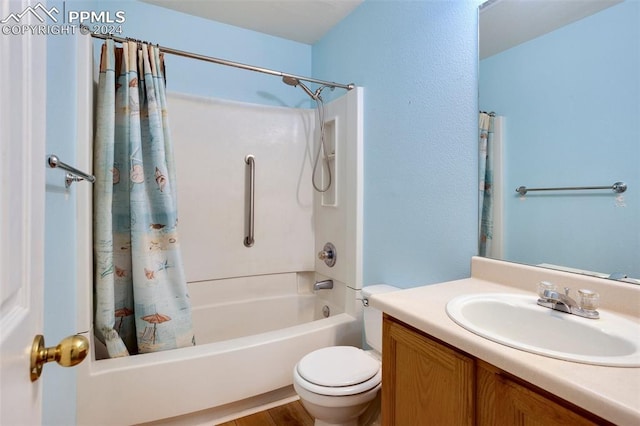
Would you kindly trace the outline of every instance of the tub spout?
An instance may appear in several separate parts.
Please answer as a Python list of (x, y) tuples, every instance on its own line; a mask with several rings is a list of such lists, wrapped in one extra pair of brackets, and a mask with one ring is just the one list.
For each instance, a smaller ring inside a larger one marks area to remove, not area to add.
[(315, 283), (313, 289), (314, 291), (324, 289), (332, 289), (333, 287), (333, 280), (324, 280)]

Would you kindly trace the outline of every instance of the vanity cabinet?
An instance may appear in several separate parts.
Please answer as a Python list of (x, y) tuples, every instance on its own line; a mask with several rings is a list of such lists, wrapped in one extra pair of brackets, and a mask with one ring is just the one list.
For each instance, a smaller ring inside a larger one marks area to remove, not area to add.
[(382, 425), (410, 426), (433, 425), (472, 425), (474, 421), (474, 391), (475, 385), (474, 362), (472, 358), (428, 338), (416, 330), (386, 315), (383, 322), (382, 409)]
[(483, 426), (506, 425), (609, 425), (610, 423), (578, 407), (474, 357), (464, 353), (392, 317), (385, 314), (383, 324), (382, 426), (441, 425), (474, 425)]

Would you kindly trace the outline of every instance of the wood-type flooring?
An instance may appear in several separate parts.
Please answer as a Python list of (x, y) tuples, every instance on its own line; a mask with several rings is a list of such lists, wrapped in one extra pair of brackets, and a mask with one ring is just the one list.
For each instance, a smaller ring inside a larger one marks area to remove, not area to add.
[(307, 412), (299, 401), (295, 401), (288, 404), (276, 407), (244, 417), (220, 424), (219, 426), (313, 426), (314, 420)]

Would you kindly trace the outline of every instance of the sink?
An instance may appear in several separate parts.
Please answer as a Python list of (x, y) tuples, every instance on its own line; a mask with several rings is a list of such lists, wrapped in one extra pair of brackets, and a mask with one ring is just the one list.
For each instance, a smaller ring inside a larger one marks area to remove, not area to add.
[(452, 320), (465, 329), (495, 342), (528, 352), (569, 361), (590, 364), (621, 367), (640, 367), (640, 325), (627, 319), (605, 311), (600, 311), (600, 319), (588, 319), (550, 309), (537, 305), (537, 296), (505, 293), (485, 293), (459, 296), (451, 300), (446, 307), (446, 312)]

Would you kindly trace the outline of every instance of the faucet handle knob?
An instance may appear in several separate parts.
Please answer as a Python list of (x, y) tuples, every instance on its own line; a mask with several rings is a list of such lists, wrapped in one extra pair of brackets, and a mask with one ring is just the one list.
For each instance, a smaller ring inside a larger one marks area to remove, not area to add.
[(323, 249), (318, 254), (318, 258), (323, 261), (324, 261), (327, 266), (332, 267), (335, 265), (337, 255), (335, 246), (329, 242), (324, 245)]
[(323, 250), (318, 253), (318, 258), (321, 260), (332, 259), (333, 257), (333, 252)]
[(552, 283), (547, 281), (540, 281), (538, 284), (537, 290), (539, 297), (544, 298), (544, 294), (545, 290), (549, 290), (554, 291), (556, 290), (556, 286)]
[(579, 289), (578, 292), (580, 296), (580, 301), (579, 306), (584, 310), (591, 311), (595, 311), (599, 306), (599, 294), (591, 290), (585, 289)]

